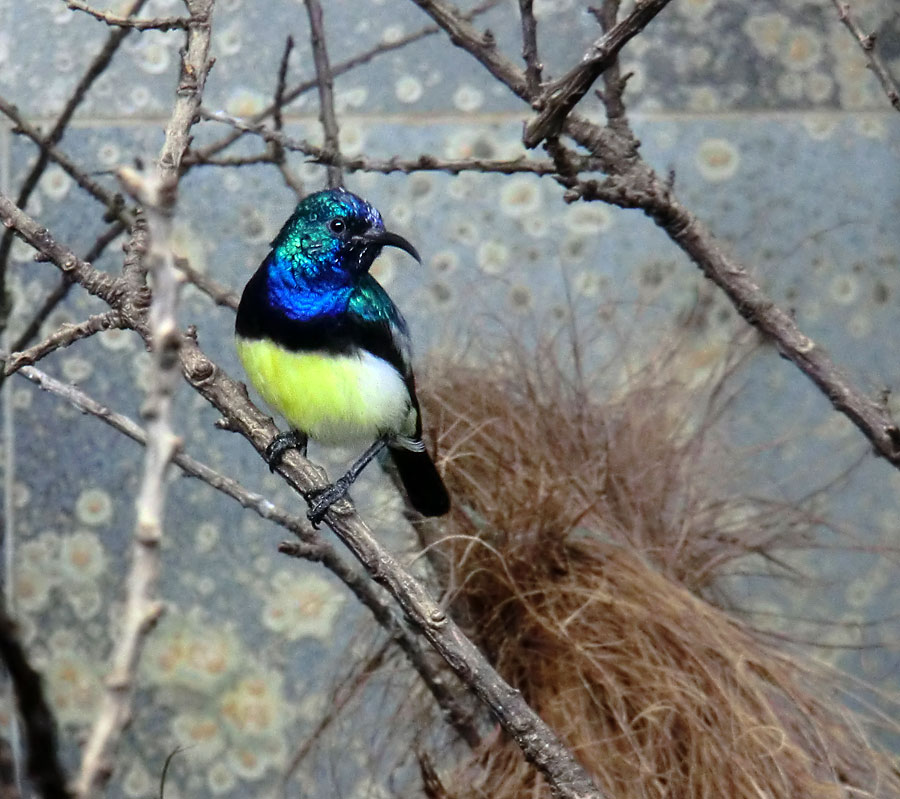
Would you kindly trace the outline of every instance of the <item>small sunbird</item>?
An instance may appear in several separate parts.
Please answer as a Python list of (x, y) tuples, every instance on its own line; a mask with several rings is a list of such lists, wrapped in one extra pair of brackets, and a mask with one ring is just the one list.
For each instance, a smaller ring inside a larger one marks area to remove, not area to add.
[(298, 447), (305, 456), (308, 438), (327, 445), (371, 444), (345, 474), (313, 499), (307, 516), (317, 525), (333, 502), (342, 497), (362, 470), (384, 447), (388, 448), (412, 507), (425, 516), (440, 516), (449, 510), (451, 498), (422, 440), (422, 422), (411, 364), (409, 331), (403, 316), (383, 288), (368, 271), (385, 246), (399, 247), (421, 263), (417, 250), (404, 237), (386, 230), (380, 213), (366, 201), (341, 187), (313, 193), (302, 199), (271, 244), (272, 249), (242, 291), (235, 327), (237, 352), (249, 379), (266, 403), (287, 421), (290, 429), (274, 438), (264, 454), (273, 470), (288, 449)]

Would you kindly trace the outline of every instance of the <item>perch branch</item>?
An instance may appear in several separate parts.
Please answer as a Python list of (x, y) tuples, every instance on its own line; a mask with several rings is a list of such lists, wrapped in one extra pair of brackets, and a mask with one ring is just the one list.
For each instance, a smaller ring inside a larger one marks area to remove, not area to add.
[[(391, 554), (371, 533), (347, 499), (337, 501), (327, 513), (325, 521), (364, 566), (369, 574), (390, 592), (411, 622), (437, 650), (461, 680), (488, 706), (503, 728), (517, 743), (529, 761), (545, 775), (558, 796), (568, 799), (599, 799), (602, 795), (585, 771), (555, 734), (526, 703), (519, 692), (503, 681), (486, 659), (428, 594), (420, 583), (407, 573)], [(187, 340), (181, 348), (182, 366), (189, 383), (228, 419), (230, 429), (240, 433), (262, 454), (277, 431), (273, 423), (250, 403), (245, 388), (233, 381), (200, 351), (195, 342)], [(322, 470), (291, 450), (277, 469), (290, 485), (305, 498), (326, 485)]]
[[(520, 693), (503, 681), (480, 652), (426, 592), (423, 586), (404, 570), (396, 560), (375, 538), (347, 500), (340, 500), (330, 510), (324, 519), (377, 582), (386, 587), (414, 626), (419, 629), (464, 684), (488, 707), (504, 729), (517, 743), (529, 761), (544, 773), (556, 793), (564, 799), (600, 799), (603, 795), (593, 784), (589, 776), (555, 734), (526, 703)], [(183, 372), (190, 385), (226, 417), (228, 428), (242, 434), (262, 456), (277, 431), (274, 423), (251, 404), (244, 386), (232, 380), (200, 351), (193, 339), (182, 339), (178, 352)], [(278, 470), (291, 486), (305, 498), (328, 485), (324, 471), (293, 451), (287, 453)], [(89, 282), (96, 282), (89, 264), (78, 264), (77, 259), (54, 241), (45, 229), (38, 248), (61, 268), (68, 256), (74, 263), (67, 268), (75, 276)], [(140, 319), (125, 315), (126, 321), (147, 339), (152, 340)], [(114, 306), (124, 314), (129, 306), (122, 297), (113, 295)], [(429, 688), (434, 692), (448, 690), (441, 680)], [(4, 198), (0, 194), (0, 217), (4, 211)], [(26, 222), (38, 226), (23, 214)]]
[[(457, 686), (448, 684), (444, 670), (435, 663), (417, 635), (405, 625), (371, 582), (350, 566), (342, 556), (316, 533), (305, 519), (288, 513), (263, 496), (247, 489), (238, 482), (180, 451), (175, 453), (173, 461), (184, 473), (198, 479), (234, 500), (247, 509), (291, 532), (299, 543), (299, 552), (294, 543), (281, 545), (281, 550), (288, 554), (319, 562), (345, 584), (387, 632), (419, 674), (452, 725), (461, 738), (474, 748), (481, 740), (475, 720), (475, 712)], [(147, 443), (147, 432), (129, 417), (111, 410), (74, 386), (66, 384), (31, 366), (25, 366), (18, 373), (44, 390), (67, 401), (80, 411), (92, 415), (144, 447)]]

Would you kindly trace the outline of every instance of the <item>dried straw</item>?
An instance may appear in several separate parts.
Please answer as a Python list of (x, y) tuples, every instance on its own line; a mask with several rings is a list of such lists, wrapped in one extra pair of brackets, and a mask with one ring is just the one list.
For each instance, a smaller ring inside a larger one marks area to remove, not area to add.
[[(597, 403), (582, 378), (572, 379), (548, 350), (537, 355), (521, 353), (485, 368), (453, 368), (430, 376), (421, 397), (442, 455), (441, 465), (455, 504), (430, 553), (440, 558), (452, 610), (500, 671), (571, 747), (612, 797), (747, 799), (900, 795), (900, 781), (887, 760), (871, 749), (848, 716), (835, 705), (833, 686), (817, 668), (775, 649), (709, 601), (718, 578), (741, 558), (791, 544), (811, 533), (799, 509), (773, 508), (721, 493), (726, 461), (711, 434), (712, 421), (727, 402), (722, 375), (690, 387), (677, 379), (685, 364), (669, 357), (630, 377), (613, 402)], [(500, 733), (487, 736), (479, 752), (462, 763), (422, 761), (429, 797), (549, 797), (549, 788)]]

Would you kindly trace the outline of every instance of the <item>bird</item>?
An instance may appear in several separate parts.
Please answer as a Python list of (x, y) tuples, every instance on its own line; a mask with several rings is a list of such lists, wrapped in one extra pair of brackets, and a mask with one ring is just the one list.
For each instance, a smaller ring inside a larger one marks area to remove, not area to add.
[(385, 246), (400, 248), (421, 264), (419, 253), (407, 239), (386, 229), (382, 217), (370, 203), (340, 186), (313, 193), (302, 198), (271, 244), (271, 250), (245, 286), (236, 315), (235, 339), (238, 356), (249, 380), (269, 407), (286, 421), (290, 429), (275, 436), (264, 455), (273, 472), (286, 451), (297, 447), (305, 456), (309, 439), (328, 446), (369, 445), (341, 478), (310, 497), (309, 518), (317, 527), (332, 503), (343, 496), (368, 463), (387, 447), (411, 505), (424, 516), (442, 516), (450, 509), (450, 496), (422, 438), (422, 419), (412, 367), (409, 329), (403, 315), (369, 270)]

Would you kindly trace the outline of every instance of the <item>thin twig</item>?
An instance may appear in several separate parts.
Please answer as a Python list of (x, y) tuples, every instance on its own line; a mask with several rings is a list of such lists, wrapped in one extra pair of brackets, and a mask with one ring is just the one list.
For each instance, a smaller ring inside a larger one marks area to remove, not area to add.
[(519, 0), (523, 47), (522, 54), (526, 66), (525, 71), (526, 84), (529, 93), (535, 96), (539, 94), (541, 86), (542, 65), (539, 60), (537, 44), (537, 25), (533, 10), (533, 0)]
[[(604, 85), (603, 91), (598, 93), (606, 109), (607, 124), (621, 135), (634, 137), (627, 120), (626, 111), (623, 98), (627, 82), (631, 73), (622, 76), (617, 53), (611, 60), (602, 74)], [(615, 28), (617, 21), (620, 4), (620, 0), (603, 0), (601, 7), (597, 9), (592, 9), (604, 33), (608, 33)]]
[(850, 4), (841, 0), (831, 0), (838, 11), (838, 17), (841, 22), (851, 33), (859, 44), (867, 60), (867, 66), (875, 74), (891, 104), (896, 110), (900, 111), (900, 88), (882, 59), (875, 51), (876, 37), (874, 33), (866, 34), (852, 15)]
[(83, 189), (107, 208), (110, 215), (129, 226), (133, 221), (133, 212), (126, 209), (121, 194), (110, 190), (98, 183), (55, 145), (49, 144), (39, 131), (24, 119), (16, 106), (10, 103), (4, 98), (0, 96), (0, 111), (15, 124), (14, 132), (21, 133), (33, 141), (50, 160), (57, 164)]
[[(273, 124), (276, 131), (281, 132), (283, 128), (283, 111), (287, 74), (290, 55), (294, 45), (293, 38), (289, 35), (286, 40), (285, 47), (279, 67), (274, 98)], [(303, 185), (299, 178), (289, 169), (283, 144), (277, 140), (269, 143), (273, 161), (277, 166), (285, 183), (294, 193), (298, 200), (303, 197), (305, 193)]]
[[(540, 175), (555, 175), (556, 167), (552, 161), (544, 159), (540, 160), (523, 155), (517, 159), (501, 160), (471, 158), (467, 159), (443, 159), (427, 154), (412, 158), (401, 158), (397, 155), (387, 159), (334, 155), (304, 139), (293, 138), (260, 124), (241, 120), (223, 113), (215, 113), (202, 109), (200, 114), (204, 119), (224, 123), (242, 131), (256, 135), (268, 142), (276, 141), (287, 150), (302, 152), (318, 162), (327, 164), (334, 163), (347, 171), (374, 172), (384, 174), (426, 171), (439, 171), (454, 175), (469, 171), (506, 174), (525, 173)], [(192, 151), (185, 159), (190, 163), (197, 163), (202, 165), (237, 166), (251, 165), (271, 160), (268, 155), (202, 160), (201, 151)], [(577, 157), (576, 161), (580, 171), (590, 171), (599, 167), (599, 163), (594, 158)]]
[(186, 259), (176, 258), (176, 267), (184, 274), (188, 281), (209, 297), (216, 305), (230, 308), (236, 311), (238, 307), (240, 296), (229, 288), (197, 270), (186, 260)]
[(55, 720), (44, 695), (41, 678), (29, 663), (26, 653), (15, 633), (15, 623), (0, 606), (0, 657), (11, 680), (19, 714), (23, 725), (28, 753), (27, 772), (38, 794), (44, 799), (69, 799), (70, 795), (67, 789), (65, 772), (59, 759)]
[(17, 352), (13, 350), (7, 360), (4, 370), (4, 376), (8, 376), (24, 366), (33, 364), (52, 352), (69, 346), (75, 342), (91, 336), (99, 332), (122, 326), (122, 318), (117, 310), (108, 310), (97, 314), (78, 324), (63, 324), (42, 341), (26, 350)]
[(369, 681), (374, 673), (384, 664), (392, 642), (389, 638), (380, 645), (346, 680), (342, 690), (336, 691), (327, 705), (327, 710), (313, 729), (297, 747), (283, 771), (281, 779), (282, 790), (286, 788), (294, 773), (317, 742), (321, 741), (324, 733), (328, 728), (340, 715), (349, 703)]
[[(332, 155), (339, 157), (340, 153), (338, 124), (334, 106), (333, 89), (333, 74), (330, 66), (325, 35), (322, 9), (319, 0), (304, 0), (307, 9), (310, 26), (310, 35), (319, 95), (319, 117), (324, 134), (325, 151)], [(330, 163), (327, 167), (327, 185), (331, 188), (343, 186), (343, 171), (337, 163)]]
[(120, 16), (104, 11), (100, 11), (79, 0), (63, 0), (69, 9), (82, 12), (110, 26), (126, 30), (152, 30), (165, 31), (177, 29), (187, 29), (192, 22), (194, 18), (172, 17), (145, 19), (134, 19), (129, 16)]

